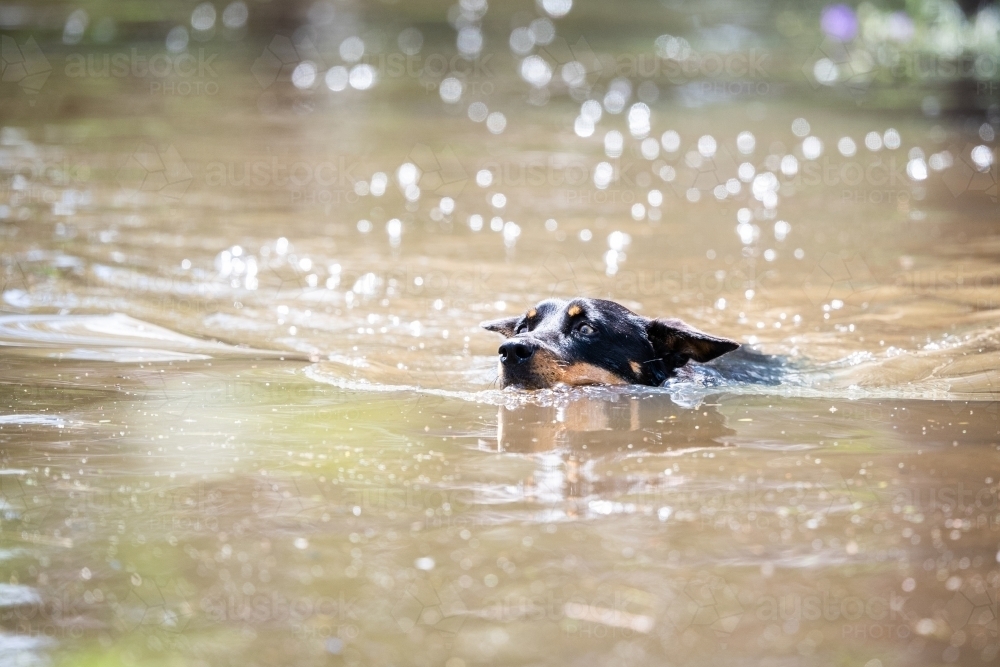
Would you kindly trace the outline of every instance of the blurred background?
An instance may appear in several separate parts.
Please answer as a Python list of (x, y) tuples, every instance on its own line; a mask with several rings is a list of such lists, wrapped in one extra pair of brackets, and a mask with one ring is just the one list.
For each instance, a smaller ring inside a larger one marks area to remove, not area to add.
[[(927, 0), (845, 3), (758, 1), (430, 1), (3, 2), (0, 20), (0, 665), (306, 665), (717, 664), (990, 665), (1000, 656), (997, 603), (1000, 584), (1000, 328), (997, 132), (1000, 127), (1000, 7), (995, 3)], [(700, 369), (662, 389), (497, 390), (495, 337), (477, 323), (523, 311), (542, 298), (580, 295), (615, 299), (645, 316), (673, 316), (776, 357), (785, 380), (771, 387), (727, 383)]]

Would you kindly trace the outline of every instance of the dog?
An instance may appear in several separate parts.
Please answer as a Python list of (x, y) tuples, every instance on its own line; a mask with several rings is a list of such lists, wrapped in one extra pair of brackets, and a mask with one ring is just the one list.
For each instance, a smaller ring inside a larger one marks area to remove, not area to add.
[(677, 319), (652, 319), (641, 316), (614, 301), (585, 298), (575, 298), (568, 301), (552, 299), (542, 301), (522, 315), (481, 323), (482, 328), (503, 335), (506, 339), (499, 348), (499, 379), (502, 387), (529, 389), (551, 388), (557, 385), (579, 386), (592, 385), (661, 385), (691, 360), (704, 363), (740, 348), (737, 342), (704, 333)]

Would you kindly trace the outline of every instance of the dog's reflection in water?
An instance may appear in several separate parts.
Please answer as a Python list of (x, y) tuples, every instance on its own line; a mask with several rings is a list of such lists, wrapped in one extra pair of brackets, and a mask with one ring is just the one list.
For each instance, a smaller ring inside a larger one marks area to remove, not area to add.
[(673, 403), (667, 395), (610, 394), (597, 397), (585, 395), (575, 396), (558, 405), (522, 405), (514, 407), (500, 406), (498, 415), (497, 448), (502, 452), (532, 455), (536, 463), (534, 472), (524, 483), (525, 493), (543, 502), (599, 497), (616, 498), (638, 485), (656, 484), (663, 480), (650, 479), (650, 474), (608, 474), (597, 469), (626, 457), (651, 457), (685, 449), (722, 446), (724, 437), (736, 433), (725, 426), (723, 417), (710, 402), (696, 409), (683, 408)]

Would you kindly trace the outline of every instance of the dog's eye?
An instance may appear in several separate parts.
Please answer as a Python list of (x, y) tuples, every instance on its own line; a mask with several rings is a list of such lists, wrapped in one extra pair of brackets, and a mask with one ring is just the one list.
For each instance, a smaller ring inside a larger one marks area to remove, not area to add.
[(584, 322), (577, 326), (576, 329), (577, 332), (583, 335), (592, 335), (595, 331), (594, 327), (588, 323)]
[(526, 332), (528, 329), (528, 325), (526, 324), (521, 324), (515, 331), (515, 335), (519, 335)]

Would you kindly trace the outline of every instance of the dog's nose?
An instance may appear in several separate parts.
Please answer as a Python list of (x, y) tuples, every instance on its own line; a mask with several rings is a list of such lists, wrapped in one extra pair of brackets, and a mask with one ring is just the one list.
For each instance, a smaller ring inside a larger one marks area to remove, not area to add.
[(522, 341), (511, 341), (505, 343), (498, 348), (501, 363), (508, 366), (512, 366), (526, 361), (530, 359), (537, 349), (535, 345)]

